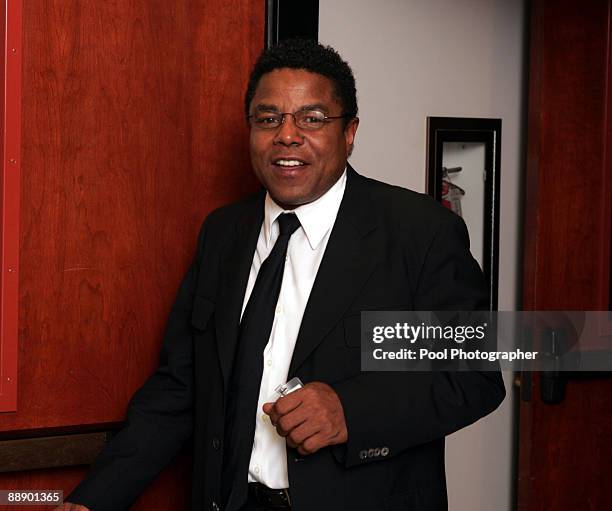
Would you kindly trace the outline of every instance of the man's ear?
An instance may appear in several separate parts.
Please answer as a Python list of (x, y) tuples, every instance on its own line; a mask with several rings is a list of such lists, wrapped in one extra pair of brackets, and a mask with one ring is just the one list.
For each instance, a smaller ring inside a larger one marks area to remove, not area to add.
[(347, 148), (347, 156), (350, 157), (353, 151), (354, 147), (354, 143), (357, 130), (359, 123), (359, 118), (355, 117), (348, 122), (346, 126), (344, 131)]

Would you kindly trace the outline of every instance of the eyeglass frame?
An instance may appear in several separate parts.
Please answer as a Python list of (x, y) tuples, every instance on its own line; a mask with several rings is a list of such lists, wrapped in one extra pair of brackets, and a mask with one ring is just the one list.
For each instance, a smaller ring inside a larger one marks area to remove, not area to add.
[[(267, 113), (278, 115), (281, 117), (281, 122), (278, 126), (270, 127), (259, 126), (250, 124), (252, 128), (260, 130), (267, 130), (271, 131), (275, 129), (279, 129), (285, 122), (285, 116), (290, 114), (293, 118), (294, 124), (300, 129), (311, 131), (316, 131), (324, 127), (324, 125), (329, 123), (329, 120), (346, 118), (350, 119), (355, 117), (350, 114), (345, 114), (337, 116), (326, 116), (321, 110), (311, 109), (305, 110), (298, 110), (294, 112), (286, 112), (264, 111)], [(297, 124), (296, 114), (301, 112), (321, 112), (324, 116), (322, 120), (324, 124), (317, 128), (301, 126)], [(246, 119), (248, 120), (252, 119), (257, 114), (249, 114)]]

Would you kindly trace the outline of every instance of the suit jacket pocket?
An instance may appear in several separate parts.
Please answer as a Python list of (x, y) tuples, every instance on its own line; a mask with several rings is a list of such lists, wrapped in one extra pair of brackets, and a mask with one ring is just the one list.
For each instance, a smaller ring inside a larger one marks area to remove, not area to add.
[(208, 325), (209, 321), (213, 314), (215, 307), (215, 303), (204, 297), (196, 295), (193, 303), (193, 307), (191, 319), (191, 323), (194, 328), (198, 330), (204, 331)]

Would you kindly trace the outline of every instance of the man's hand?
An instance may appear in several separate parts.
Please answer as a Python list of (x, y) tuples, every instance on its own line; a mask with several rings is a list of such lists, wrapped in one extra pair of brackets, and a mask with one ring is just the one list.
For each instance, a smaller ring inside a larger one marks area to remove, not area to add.
[(67, 502), (64, 503), (56, 507), (53, 511), (90, 511), (90, 509), (84, 506)]
[(275, 403), (265, 403), (262, 410), (269, 416), (279, 435), (286, 437), (287, 444), (291, 447), (296, 448), (301, 455), (311, 454), (326, 446), (344, 443), (349, 439), (342, 405), (336, 392), (327, 384), (320, 382), (307, 383), (303, 388), (278, 399)]

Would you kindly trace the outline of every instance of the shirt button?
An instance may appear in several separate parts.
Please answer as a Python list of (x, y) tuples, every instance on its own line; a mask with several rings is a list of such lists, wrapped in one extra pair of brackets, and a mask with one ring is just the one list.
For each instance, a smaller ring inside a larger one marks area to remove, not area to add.
[(262, 421), (267, 422), (265, 421), (269, 418), (268, 417), (266, 414), (262, 414), (261, 419)]
[(257, 474), (261, 473), (260, 472), (260, 470), (259, 466), (255, 466), (254, 471)]
[(273, 360), (269, 359), (268, 358), (267, 363), (268, 366), (272, 366), (272, 361)]
[(276, 314), (281, 314), (282, 310), (282, 308), (280, 305), (276, 307)]

